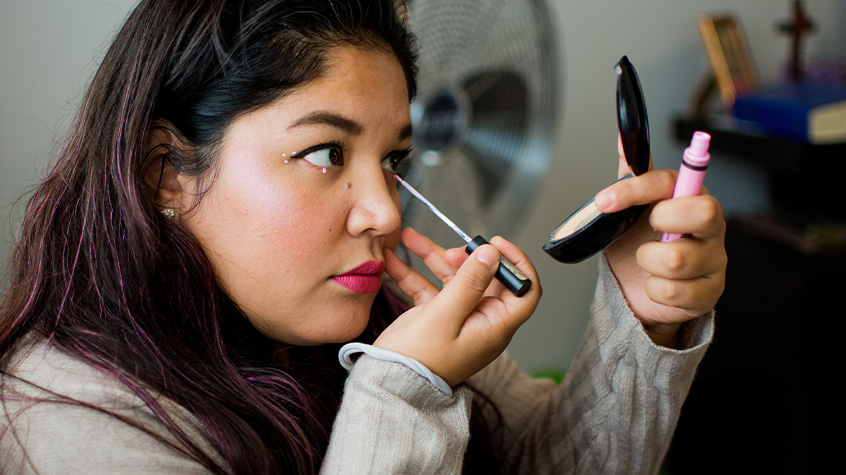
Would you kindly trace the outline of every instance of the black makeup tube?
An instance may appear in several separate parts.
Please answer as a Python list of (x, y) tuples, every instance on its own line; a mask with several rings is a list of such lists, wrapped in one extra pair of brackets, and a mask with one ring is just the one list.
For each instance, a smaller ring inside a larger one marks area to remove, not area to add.
[[(500, 264), (494, 277), (513, 293), (519, 297), (525, 294), (531, 286), (531, 280), (520, 271), (509, 261), (503, 257), (500, 257)], [(482, 235), (478, 235), (467, 243), (465, 250), (466, 254), (470, 254), (480, 246), (489, 243)]]

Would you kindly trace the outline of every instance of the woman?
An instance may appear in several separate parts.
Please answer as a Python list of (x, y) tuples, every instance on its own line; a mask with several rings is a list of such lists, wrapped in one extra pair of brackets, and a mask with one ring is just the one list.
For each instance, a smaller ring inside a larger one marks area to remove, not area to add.
[[(656, 471), (696, 366), (710, 338), (713, 307), (724, 281), (723, 221), (718, 202), (707, 196), (657, 203), (648, 222), (607, 250), (587, 339), (564, 385), (529, 380), (502, 353), (514, 332), (533, 312), (541, 295), (540, 284), (518, 299), (491, 280), (501, 252), (537, 283), (539, 278), (524, 252), (499, 237), (467, 256), (459, 249), (444, 250), (411, 229), (400, 231), (400, 208), (393, 171), (410, 151), (409, 102), (415, 92), (413, 41), (394, 12), (394, 1), (212, 0), (194, 2), (142, 1), (131, 15), (106, 55), (86, 95), (77, 120), (53, 168), (30, 199), (0, 316), (0, 401), (4, 402), (0, 430), (3, 472), (132, 471), (243, 473), (350, 473), (494, 471)], [(670, 198), (675, 174), (655, 170), (607, 189), (596, 201), (606, 211)], [(444, 283), (442, 292), (392, 254), (401, 239)], [(650, 225), (660, 231), (692, 233), (695, 238), (656, 244)], [(400, 289), (390, 292), (383, 273)], [(403, 305), (402, 293), (411, 297), (413, 308)]]

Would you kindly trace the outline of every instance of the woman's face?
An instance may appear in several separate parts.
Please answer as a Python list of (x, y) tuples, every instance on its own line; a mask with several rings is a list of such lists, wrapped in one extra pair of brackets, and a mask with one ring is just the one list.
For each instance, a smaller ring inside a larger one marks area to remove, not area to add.
[[(411, 128), (406, 78), (394, 54), (380, 49), (346, 46), (329, 50), (327, 74), (261, 109), (237, 118), (225, 132), (214, 182), (195, 210), (182, 216), (182, 222), (199, 240), (212, 264), (219, 283), (259, 331), (276, 340), (298, 346), (347, 341), (361, 334), (368, 321), (371, 305), (380, 283), (383, 265), (383, 248), (394, 249), (399, 240), (400, 204), (391, 165), (405, 157), (410, 146)], [(197, 183), (185, 178), (183, 189), (190, 190)]]

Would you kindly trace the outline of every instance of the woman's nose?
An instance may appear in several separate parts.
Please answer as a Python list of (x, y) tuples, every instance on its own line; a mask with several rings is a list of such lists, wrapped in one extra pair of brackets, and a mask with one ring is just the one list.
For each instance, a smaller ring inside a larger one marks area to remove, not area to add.
[(358, 235), (371, 231), (378, 235), (387, 234), (395, 231), (400, 227), (401, 213), (399, 199), (396, 189), (396, 182), (392, 174), (386, 171), (380, 167), (370, 167), (364, 172), (353, 175), (346, 183), (347, 191), (353, 201), (347, 220), (347, 228), (351, 235)]

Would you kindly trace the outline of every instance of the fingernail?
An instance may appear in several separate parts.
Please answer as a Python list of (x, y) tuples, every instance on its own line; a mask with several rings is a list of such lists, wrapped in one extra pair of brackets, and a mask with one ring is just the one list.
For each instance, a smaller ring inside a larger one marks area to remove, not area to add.
[(594, 203), (599, 210), (602, 211), (609, 209), (613, 206), (616, 198), (615, 192), (611, 190), (603, 190), (597, 194), (594, 200)]
[(496, 251), (490, 247), (481, 247), (477, 252), (477, 259), (481, 262), (489, 266), (498, 260)]

